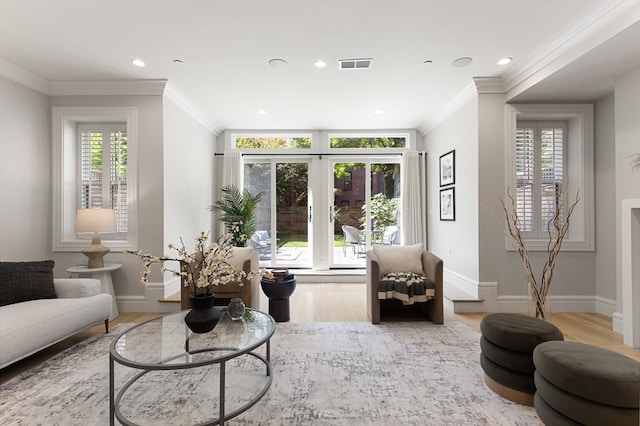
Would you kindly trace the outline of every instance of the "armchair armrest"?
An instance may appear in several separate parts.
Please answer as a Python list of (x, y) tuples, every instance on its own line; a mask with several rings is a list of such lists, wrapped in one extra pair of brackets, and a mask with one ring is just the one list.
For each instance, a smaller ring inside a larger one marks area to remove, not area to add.
[(377, 291), (380, 279), (380, 265), (377, 257), (373, 250), (369, 250), (366, 254), (366, 271), (367, 311), (369, 318), (373, 324), (377, 324), (381, 322), (380, 315), (380, 302), (378, 298)]
[(444, 320), (443, 280), (443, 260), (428, 251), (424, 251), (422, 254), (422, 263), (425, 274), (435, 285), (435, 290), (434, 303), (429, 305), (429, 309), (428, 314), (431, 318), (434, 324), (443, 324)]
[(99, 280), (90, 278), (56, 278), (54, 281), (55, 292), (58, 298), (75, 298), (88, 297), (100, 294), (101, 290), (101, 285)]

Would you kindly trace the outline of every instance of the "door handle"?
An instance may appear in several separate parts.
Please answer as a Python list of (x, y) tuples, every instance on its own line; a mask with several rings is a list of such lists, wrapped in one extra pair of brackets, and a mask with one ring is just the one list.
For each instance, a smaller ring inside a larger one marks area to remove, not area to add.
[(309, 206), (309, 212), (308, 217), (309, 223), (312, 223), (312, 206)]

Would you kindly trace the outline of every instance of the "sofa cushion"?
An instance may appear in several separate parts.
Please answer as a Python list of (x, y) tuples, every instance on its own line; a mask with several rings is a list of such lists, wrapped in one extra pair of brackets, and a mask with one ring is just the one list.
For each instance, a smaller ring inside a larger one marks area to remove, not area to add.
[(422, 260), (423, 245), (419, 244), (402, 246), (392, 245), (379, 245), (373, 244), (373, 250), (378, 259), (380, 270), (380, 276), (395, 272), (409, 272), (424, 275)]
[(0, 306), (38, 299), (52, 299), (57, 297), (55, 291), (53, 279), (53, 274), (54, 260), (47, 260), (45, 261), (15, 262), (0, 262)]

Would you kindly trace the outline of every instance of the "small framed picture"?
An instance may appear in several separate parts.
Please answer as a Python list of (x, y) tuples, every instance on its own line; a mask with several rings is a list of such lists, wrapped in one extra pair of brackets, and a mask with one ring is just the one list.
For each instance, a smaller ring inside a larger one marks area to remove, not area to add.
[(440, 177), (440, 187), (450, 185), (455, 183), (455, 150), (453, 150), (441, 156), (440, 157), (439, 167)]
[(455, 187), (440, 190), (440, 221), (455, 221)]

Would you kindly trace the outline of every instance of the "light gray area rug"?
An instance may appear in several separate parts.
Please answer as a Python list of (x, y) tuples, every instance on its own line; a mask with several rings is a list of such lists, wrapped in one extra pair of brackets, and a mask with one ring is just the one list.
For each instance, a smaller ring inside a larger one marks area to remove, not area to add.
[[(377, 325), (366, 323), (279, 323), (272, 339), (273, 384), (262, 400), (240, 416), (228, 421), (229, 425), (538, 425), (539, 421), (533, 408), (517, 405), (498, 396), (485, 386), (479, 360), (479, 334), (463, 323), (455, 322), (439, 325), (426, 322), (396, 322)], [(96, 336), (67, 350), (38, 367), (0, 386), (0, 424), (33, 425), (108, 425), (109, 419), (108, 347), (113, 338), (124, 329), (122, 324), (108, 335)], [(149, 373), (133, 386), (123, 401), (122, 412), (135, 422), (145, 425), (174, 425), (198, 423), (218, 416), (218, 367), (200, 369)], [(246, 355), (227, 368), (227, 413), (243, 403), (265, 383), (265, 367)], [(132, 374), (132, 370), (116, 365), (116, 385), (120, 385)]]

